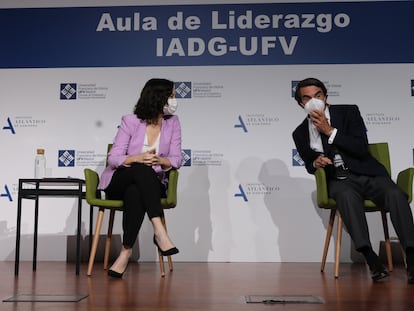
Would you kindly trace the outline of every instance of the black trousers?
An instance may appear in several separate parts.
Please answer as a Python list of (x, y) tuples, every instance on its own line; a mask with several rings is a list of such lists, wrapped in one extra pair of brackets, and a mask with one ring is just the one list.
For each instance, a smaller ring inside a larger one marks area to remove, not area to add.
[(109, 199), (119, 199), (124, 201), (123, 220), (122, 219), (123, 233), (123, 245), (127, 247), (132, 247), (136, 240), (144, 219), (146, 212), (150, 219), (154, 217), (160, 217), (163, 212), (160, 201), (161, 197), (165, 197), (165, 187), (160, 181), (155, 171), (149, 166), (137, 163), (127, 167), (122, 167), (116, 170), (109, 185), (104, 191)]
[(387, 176), (362, 176), (351, 174), (347, 180), (330, 180), (328, 184), (330, 198), (331, 197), (335, 199), (339, 211), (346, 227), (357, 249), (367, 246), (371, 247), (367, 222), (365, 214), (363, 201), (366, 199), (372, 200), (375, 204), (383, 208), (390, 213), (390, 217), (397, 235), (404, 250), (408, 247), (414, 247), (414, 230), (413, 217), (410, 206), (407, 200), (407, 195)]

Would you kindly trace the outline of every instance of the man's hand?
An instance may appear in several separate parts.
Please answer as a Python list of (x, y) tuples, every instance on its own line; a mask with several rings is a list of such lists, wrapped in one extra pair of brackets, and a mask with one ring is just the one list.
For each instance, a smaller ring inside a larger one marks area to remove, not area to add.
[(322, 155), (320, 155), (314, 160), (313, 165), (316, 168), (323, 168), (327, 166), (327, 165), (331, 165), (332, 163), (331, 159)]
[(320, 133), (322, 133), (326, 135), (326, 136), (330, 136), (331, 135), (334, 128), (330, 125), (325, 115), (324, 111), (317, 110), (313, 110), (310, 114), (310, 116), (312, 123), (316, 126)]

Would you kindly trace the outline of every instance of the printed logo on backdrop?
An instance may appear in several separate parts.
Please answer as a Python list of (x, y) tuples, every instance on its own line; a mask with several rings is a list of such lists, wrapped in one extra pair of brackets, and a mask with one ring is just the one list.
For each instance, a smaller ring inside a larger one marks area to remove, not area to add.
[(386, 126), (397, 123), (401, 120), (399, 115), (389, 114), (378, 112), (367, 112), (365, 116), (365, 120), (364, 120), (366, 125), (377, 126)]
[(63, 100), (75, 100), (77, 97), (77, 87), (76, 83), (64, 83), (60, 84), (60, 99)]
[[(323, 81), (323, 82), (327, 89), (327, 91), (329, 98), (335, 97), (339, 97), (340, 95), (340, 88), (343, 86), (340, 84), (334, 83), (327, 81)], [(292, 98), (294, 98), (296, 90), (296, 87), (300, 80), (292, 80), (291, 83), (291, 94)], [(336, 104), (333, 102), (329, 102), (329, 100), (327, 101), (331, 104)]]
[(214, 152), (210, 150), (201, 150), (185, 149), (182, 150), (183, 160), (182, 165), (185, 166), (222, 166), (222, 163), (224, 155), (223, 153)]
[(279, 122), (279, 117), (277, 116), (264, 114), (262, 113), (253, 113), (251, 114), (247, 114), (244, 116), (239, 115), (238, 117), (238, 121), (235, 125), (234, 123), (234, 128), (239, 128), (243, 130), (243, 132), (247, 133), (251, 128), (258, 127), (263, 127), (272, 126)]
[(63, 100), (89, 99), (106, 99), (108, 90), (108, 86), (100, 86), (95, 83), (60, 83), (60, 99)]
[(176, 98), (183, 99), (192, 98), (192, 83), (190, 82), (175, 82), (174, 85), (176, 93)]
[(58, 155), (58, 162), (60, 167), (92, 167), (90, 166), (97, 167), (101, 166), (104, 167), (106, 162), (106, 154), (100, 153), (95, 152), (97, 151), (91, 150), (59, 150)]
[(2, 130), (6, 131), (10, 131), (12, 135), (16, 134), (14, 127), (10, 119), (10, 117), (7, 117), (6, 121), (5, 119), (5, 124), (2, 128)]
[(58, 167), (74, 167), (75, 165), (75, 150), (59, 150), (58, 153)]
[(270, 195), (279, 191), (280, 191), (280, 187), (276, 185), (267, 185), (262, 183), (256, 182), (249, 182), (251, 183), (239, 184), (238, 188), (238, 192), (234, 193), (234, 197), (238, 198), (242, 198), (244, 202), (248, 202), (250, 197), (251, 198), (258, 196), (269, 195)]
[(182, 166), (191, 166), (191, 150), (189, 149), (184, 149), (181, 151), (182, 157)]
[(305, 164), (304, 162), (300, 156), (297, 150), (296, 149), (292, 149), (292, 166), (304, 166)]
[(3, 127), (2, 126), (2, 130), (6, 131), (10, 131), (11, 134), (16, 134), (16, 129), (33, 128), (37, 128), (46, 124), (46, 120), (44, 119), (36, 119), (31, 116), (15, 116), (13, 122), (11, 121), (10, 117), (7, 118)]
[(414, 164), (414, 148), (413, 150), (413, 166)]
[(13, 202), (13, 199), (11, 193), (7, 184), (4, 184), (3, 188), (0, 194), (0, 198), (3, 199), (5, 199), (9, 201), (9, 202)]
[(107, 154), (105, 153), (97, 153), (96, 151), (92, 150), (77, 150), (76, 153), (76, 166), (79, 167), (97, 167), (102, 166), (100, 167), (105, 167)]
[(411, 96), (414, 96), (414, 80), (411, 80)]
[(192, 90), (193, 98), (221, 98), (223, 93), (224, 88), (225, 87), (221, 84), (210, 82), (193, 82), (193, 86)]

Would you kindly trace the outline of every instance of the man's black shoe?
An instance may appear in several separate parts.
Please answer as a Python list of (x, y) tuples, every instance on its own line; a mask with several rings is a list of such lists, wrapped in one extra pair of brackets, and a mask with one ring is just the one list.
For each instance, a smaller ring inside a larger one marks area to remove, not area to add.
[[(379, 267), (378, 265), (375, 269), (371, 270), (371, 277), (374, 282), (377, 282), (386, 278), (389, 276), (389, 273), (387, 269), (384, 265), (380, 265)], [(413, 283), (414, 281), (414, 274), (413, 276)]]
[(407, 273), (407, 280), (408, 284), (414, 284), (414, 270), (408, 270)]

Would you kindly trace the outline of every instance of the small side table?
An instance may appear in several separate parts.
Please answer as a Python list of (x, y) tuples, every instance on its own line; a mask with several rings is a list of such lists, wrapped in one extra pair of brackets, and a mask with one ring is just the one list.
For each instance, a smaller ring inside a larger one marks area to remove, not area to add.
[(78, 197), (77, 234), (76, 249), (76, 275), (79, 275), (80, 259), (80, 247), (81, 227), (82, 201), (85, 197), (85, 193), (83, 189), (85, 182), (83, 179), (71, 178), (44, 178), (40, 179), (32, 178), (30, 179), (19, 179), (18, 192), (17, 220), (16, 233), (15, 264), (15, 275), (17, 276), (19, 272), (20, 242), (21, 228), (22, 199), (26, 199), (35, 200), (34, 226), (33, 253), (33, 271), (36, 271), (37, 259), (37, 249), (38, 221), (39, 197)]

